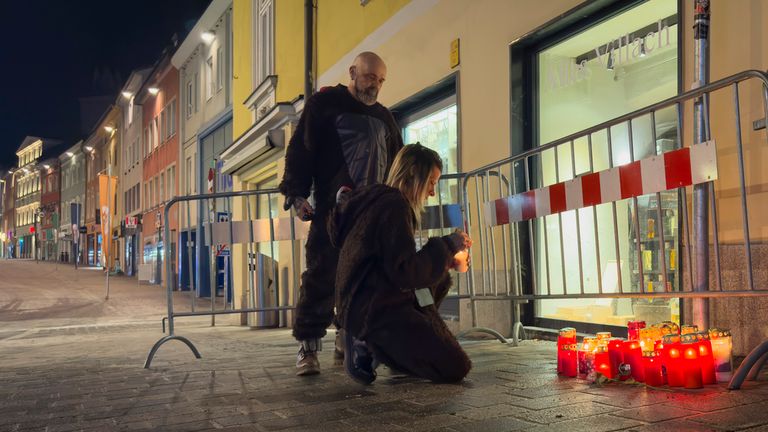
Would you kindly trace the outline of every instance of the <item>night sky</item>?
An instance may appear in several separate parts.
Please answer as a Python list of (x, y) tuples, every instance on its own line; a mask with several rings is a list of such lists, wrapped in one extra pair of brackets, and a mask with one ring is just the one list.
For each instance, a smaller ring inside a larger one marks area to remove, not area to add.
[(30, 135), (62, 140), (69, 146), (82, 138), (79, 109), (79, 97), (116, 95), (133, 69), (152, 65), (164, 47), (170, 44), (172, 34), (179, 33), (179, 44), (209, 4), (208, 0), (0, 0), (0, 15), (3, 19), (5, 39), (0, 62), (0, 169), (12, 167), (17, 161), (15, 152), (25, 136)]

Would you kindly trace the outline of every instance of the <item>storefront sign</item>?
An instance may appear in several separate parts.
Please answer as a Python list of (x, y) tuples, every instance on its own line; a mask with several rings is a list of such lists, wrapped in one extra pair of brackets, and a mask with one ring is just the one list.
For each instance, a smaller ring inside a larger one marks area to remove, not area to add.
[(126, 216), (125, 219), (125, 227), (128, 228), (135, 228), (138, 224), (138, 218), (135, 216)]
[(450, 52), (450, 67), (453, 68), (460, 64), (460, 39), (458, 38), (451, 41)]
[(669, 27), (664, 21), (660, 20), (656, 24), (656, 30), (648, 32), (642, 38), (636, 37), (634, 33), (627, 33), (609, 41), (604, 44), (594, 48), (590, 53), (575, 58), (566, 58), (552, 63), (547, 72), (547, 88), (552, 89), (563, 88), (591, 78), (592, 72), (588, 65), (588, 61), (595, 58), (607, 69), (611, 70), (619, 66), (625, 66), (638, 58), (650, 55), (656, 50), (671, 45)]

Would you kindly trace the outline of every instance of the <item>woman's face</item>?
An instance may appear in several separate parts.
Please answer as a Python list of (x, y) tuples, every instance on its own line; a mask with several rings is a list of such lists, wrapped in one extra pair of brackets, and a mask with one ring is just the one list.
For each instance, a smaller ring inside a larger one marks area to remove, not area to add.
[(428, 180), (427, 189), (427, 196), (424, 197), (424, 201), (430, 197), (435, 196), (435, 190), (438, 182), (441, 175), (441, 170), (437, 167), (433, 167)]

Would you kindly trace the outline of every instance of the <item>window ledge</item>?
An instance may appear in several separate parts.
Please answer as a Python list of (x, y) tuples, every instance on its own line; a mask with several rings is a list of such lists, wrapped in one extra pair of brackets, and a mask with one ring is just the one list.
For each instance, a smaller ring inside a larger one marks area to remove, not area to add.
[(269, 75), (255, 89), (244, 102), (245, 107), (254, 114), (254, 124), (270, 111), (275, 106), (275, 95), (278, 76), (274, 75)]

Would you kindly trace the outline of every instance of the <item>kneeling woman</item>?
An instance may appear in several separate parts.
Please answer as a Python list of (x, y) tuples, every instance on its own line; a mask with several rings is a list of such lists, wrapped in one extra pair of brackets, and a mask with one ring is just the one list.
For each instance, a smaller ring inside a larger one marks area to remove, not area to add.
[(456, 382), (462, 380), (471, 369), (471, 362), (439, 316), (438, 307), (450, 288), (451, 280), (448, 270), (458, 265), (454, 258), (455, 253), (472, 245), (469, 237), (461, 231), (442, 237), (432, 238), (417, 252), (414, 236), (426, 198), (434, 195), (435, 186), (441, 174), (442, 164), (437, 153), (418, 144), (405, 146), (396, 156), (385, 185), (372, 185), (344, 194), (329, 221), (331, 240), (340, 250), (337, 272), (337, 318), (346, 338), (345, 367), (350, 376), (357, 381), (368, 384), (376, 380), (375, 364), (381, 362), (396, 370), (437, 382)]

